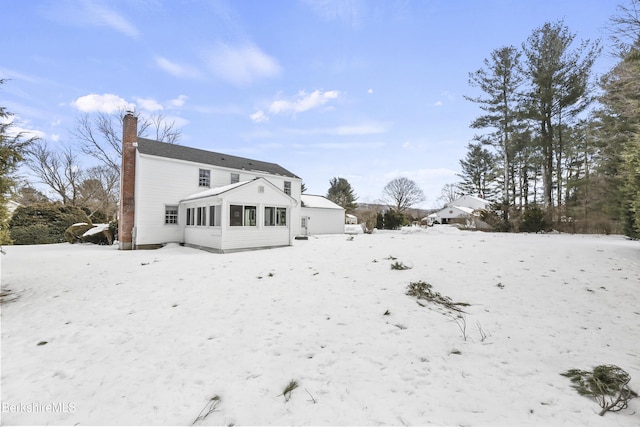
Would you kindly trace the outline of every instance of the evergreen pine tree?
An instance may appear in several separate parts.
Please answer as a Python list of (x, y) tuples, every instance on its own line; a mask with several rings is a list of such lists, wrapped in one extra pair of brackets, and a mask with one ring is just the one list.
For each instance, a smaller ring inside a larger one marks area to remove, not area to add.
[[(11, 243), (7, 222), (8, 220), (7, 202), (9, 199), (11, 189), (15, 182), (15, 173), (19, 165), (24, 159), (25, 153), (28, 147), (36, 138), (26, 138), (23, 132), (16, 133), (12, 132), (13, 123), (11, 119), (12, 113), (6, 111), (5, 107), (0, 106), (0, 244), (6, 244)], [(5, 79), (0, 79), (0, 85), (4, 83)]]
[(355, 202), (357, 198), (349, 182), (344, 178), (336, 177), (330, 180), (330, 187), (327, 194), (327, 198), (345, 209), (347, 213), (349, 213), (355, 210), (357, 206)]

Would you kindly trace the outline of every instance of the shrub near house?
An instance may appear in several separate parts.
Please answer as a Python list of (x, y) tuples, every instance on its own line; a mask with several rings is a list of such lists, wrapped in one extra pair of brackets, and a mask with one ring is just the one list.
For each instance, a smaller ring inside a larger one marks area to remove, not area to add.
[(28, 206), (21, 206), (16, 209), (9, 223), (11, 237), (15, 245), (49, 244), (66, 242), (65, 232), (71, 225), (79, 223), (85, 223), (90, 224), (91, 222), (87, 215), (81, 208), (56, 204), (35, 204)]

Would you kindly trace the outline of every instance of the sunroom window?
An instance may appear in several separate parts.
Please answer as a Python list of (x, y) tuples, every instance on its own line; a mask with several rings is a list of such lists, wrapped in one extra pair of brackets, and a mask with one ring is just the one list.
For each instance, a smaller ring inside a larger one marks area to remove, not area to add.
[(256, 226), (257, 212), (256, 206), (231, 205), (229, 210), (230, 214), (229, 225), (232, 226)]

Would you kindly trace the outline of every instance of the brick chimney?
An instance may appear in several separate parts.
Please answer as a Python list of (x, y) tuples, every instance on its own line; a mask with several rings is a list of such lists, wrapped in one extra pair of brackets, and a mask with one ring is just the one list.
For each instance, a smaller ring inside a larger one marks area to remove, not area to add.
[(119, 250), (130, 250), (134, 249), (133, 235), (134, 226), (135, 202), (135, 164), (137, 141), (137, 117), (131, 112), (127, 112), (123, 120), (122, 155), (120, 198), (120, 205), (118, 229)]

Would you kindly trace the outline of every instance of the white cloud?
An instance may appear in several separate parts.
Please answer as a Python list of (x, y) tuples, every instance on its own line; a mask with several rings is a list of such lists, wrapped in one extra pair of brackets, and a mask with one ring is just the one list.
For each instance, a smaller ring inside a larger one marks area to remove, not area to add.
[(50, 137), (51, 140), (55, 142), (59, 141), (60, 139), (60, 135), (56, 134), (51, 134)]
[(373, 89), (369, 88), (371, 89), (368, 89), (367, 93), (369, 94), (373, 94), (374, 93)]
[(178, 97), (169, 101), (169, 106), (172, 107), (176, 108), (184, 106), (185, 103), (188, 98), (186, 95), (179, 95)]
[(188, 125), (190, 122), (189, 120), (184, 118), (180, 116), (176, 116), (170, 115), (172, 116), (166, 116), (165, 118), (169, 124), (173, 122), (178, 129), (182, 128)]
[(25, 121), (21, 121), (17, 116), (14, 115), (10, 116), (0, 117), (0, 124), (5, 125), (10, 125), (5, 130), (10, 137), (15, 137), (21, 134), (23, 138), (30, 138), (32, 137), (43, 138), (47, 137), (45, 133), (38, 130), (30, 129), (23, 127), (29, 124)]
[(197, 79), (202, 77), (202, 73), (195, 68), (187, 65), (182, 65), (171, 61), (163, 57), (159, 56), (155, 58), (156, 65), (168, 73), (176, 77), (181, 78), (188, 78)]
[(406, 170), (398, 170), (390, 171), (384, 174), (385, 178), (390, 179), (398, 177), (404, 176), (408, 177), (417, 181), (426, 181), (432, 178), (452, 177), (456, 177), (457, 172), (450, 169), (444, 168), (432, 168), (428, 169)]
[(107, 6), (107, 4), (111, 5), (116, 2), (109, 2), (98, 0), (69, 0), (67, 1), (53, 1), (48, 4), (43, 5), (41, 9), (49, 18), (66, 25), (72, 25), (80, 27), (94, 26), (97, 27), (106, 27), (130, 37), (135, 38), (139, 36), (139, 29), (127, 19), (119, 13)]
[(269, 113), (276, 114), (294, 114), (310, 110), (324, 105), (330, 101), (339, 98), (340, 92), (336, 91), (326, 91), (316, 90), (308, 95), (305, 91), (300, 91), (294, 100), (277, 100), (271, 103), (269, 107)]
[(253, 122), (258, 123), (266, 122), (270, 119), (269, 118), (262, 110), (258, 110), (250, 116)]
[(310, 6), (315, 13), (327, 20), (335, 20), (340, 21), (348, 25), (356, 28), (360, 26), (363, 19), (366, 3), (362, 0), (304, 0), (305, 3)]
[(78, 98), (74, 101), (71, 104), (79, 110), (83, 112), (99, 112), (111, 114), (123, 109), (130, 110), (135, 110), (135, 104), (128, 102), (116, 95), (112, 94), (90, 94)]
[(136, 101), (137, 106), (138, 106), (142, 109), (146, 110), (150, 112), (156, 111), (160, 111), (164, 109), (162, 105), (155, 100), (150, 98), (145, 99), (141, 98), (134, 98)]
[(365, 124), (352, 125), (348, 125), (326, 128), (298, 129), (288, 129), (287, 131), (292, 134), (301, 135), (330, 135), (343, 136), (364, 135), (379, 134), (387, 132), (390, 126), (388, 123), (363, 123)]
[(138, 29), (124, 17), (97, 1), (91, 1), (87, 2), (83, 2), (84, 9), (89, 19), (96, 24), (106, 26), (131, 37), (137, 37), (139, 33)]
[(377, 134), (384, 133), (388, 131), (389, 126), (385, 124), (365, 124), (361, 125), (340, 126), (335, 129), (337, 135), (362, 135)]
[(252, 43), (248, 43), (238, 46), (234, 46), (220, 42), (215, 47), (204, 54), (205, 59), (210, 69), (221, 79), (237, 86), (245, 86), (264, 78), (269, 78), (278, 76), (281, 72), (281, 68), (277, 60), (263, 52), (259, 47)]
[(450, 103), (454, 102), (456, 98), (454, 94), (449, 91), (445, 90), (441, 92), (441, 99), (432, 104), (436, 107), (439, 107), (444, 105), (444, 101), (442, 99), (443, 99), (449, 103)]
[(302, 144), (292, 144), (292, 147), (298, 149), (303, 149), (316, 148), (324, 150), (331, 149), (340, 149), (344, 150), (347, 149), (351, 150), (362, 149), (362, 150), (385, 147), (383, 146), (387, 145), (383, 142), (347, 142), (343, 143), (335, 142), (328, 142), (324, 143)]

